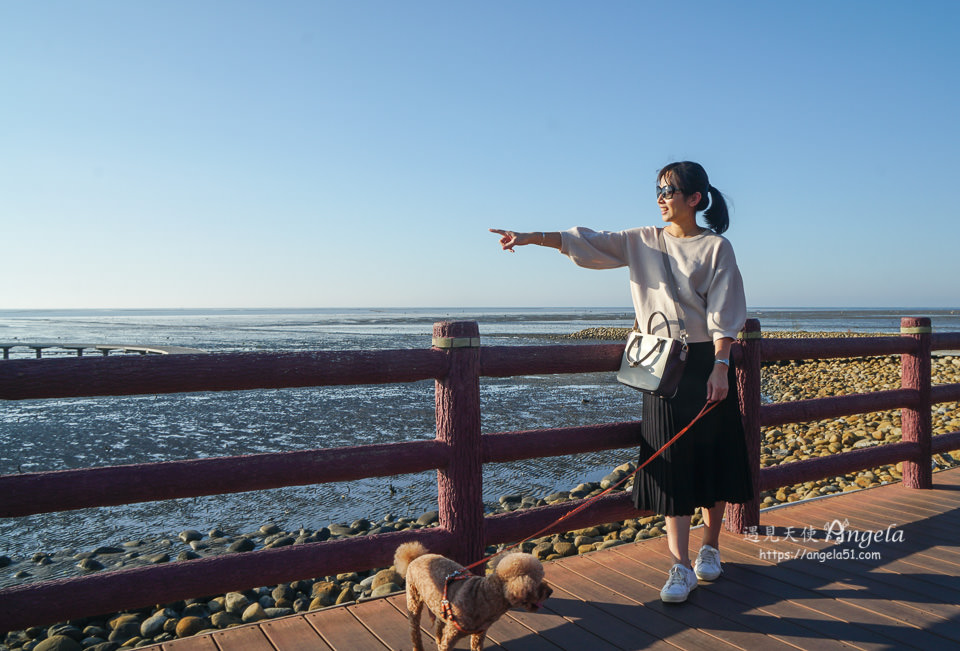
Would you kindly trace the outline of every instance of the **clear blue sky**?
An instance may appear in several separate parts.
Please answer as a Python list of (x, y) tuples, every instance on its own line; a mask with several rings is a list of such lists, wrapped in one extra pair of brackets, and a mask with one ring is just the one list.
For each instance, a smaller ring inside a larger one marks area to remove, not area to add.
[(959, 306), (960, 152), (960, 2), (874, 0), (792, 2), (346, 1), (0, 2), (0, 272), (3, 308), (455, 306), (627, 306), (629, 301), (626, 271), (584, 271), (555, 251), (530, 247), (505, 255), (488, 227), (555, 231), (578, 225), (610, 230), (660, 223), (653, 190), (657, 169), (673, 160), (698, 160), (733, 204), (731, 239), (744, 275), (749, 306)]

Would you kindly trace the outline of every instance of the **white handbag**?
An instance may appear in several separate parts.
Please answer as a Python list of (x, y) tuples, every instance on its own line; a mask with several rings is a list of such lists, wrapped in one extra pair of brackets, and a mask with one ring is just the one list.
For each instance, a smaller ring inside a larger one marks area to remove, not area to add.
[[(649, 316), (646, 326), (647, 332), (639, 332), (636, 319), (626, 344), (617, 378), (619, 382), (649, 394), (669, 398), (675, 396), (685, 365), (688, 351), (687, 338), (682, 312), (677, 299), (677, 285), (666, 252), (662, 228), (658, 232), (658, 243), (662, 254), (668, 280), (668, 286), (672, 293), (680, 329), (680, 339), (673, 339), (668, 317), (658, 310)], [(667, 323), (667, 337), (651, 334), (653, 320), (659, 314)]]

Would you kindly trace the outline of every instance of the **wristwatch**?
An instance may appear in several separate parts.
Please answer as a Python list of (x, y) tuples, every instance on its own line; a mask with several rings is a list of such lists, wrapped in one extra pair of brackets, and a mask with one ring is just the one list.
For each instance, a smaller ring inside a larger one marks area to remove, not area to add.
[(719, 359), (715, 359), (715, 365), (718, 364), (722, 364), (728, 367), (730, 366), (730, 362), (729, 359), (721, 359), (717, 358)]

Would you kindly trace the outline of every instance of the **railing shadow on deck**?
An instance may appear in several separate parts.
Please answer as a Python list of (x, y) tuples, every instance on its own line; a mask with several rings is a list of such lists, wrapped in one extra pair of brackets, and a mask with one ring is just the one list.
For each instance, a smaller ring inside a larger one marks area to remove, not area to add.
[[(487, 545), (518, 541), (535, 532), (555, 533), (638, 516), (626, 493), (609, 494), (561, 524), (550, 524), (579, 505), (581, 500), (484, 517), (481, 488), (482, 464), (635, 446), (638, 422), (481, 435), (479, 378), (614, 371), (619, 367), (622, 344), (498, 347), (481, 347), (477, 322), (437, 322), (431, 349), (414, 350), (225, 354), (73, 359), (44, 363), (16, 359), (0, 363), (0, 399), (10, 400), (394, 383), (436, 380), (436, 436), (435, 440), (0, 476), (0, 518), (92, 507), (257, 490), (438, 470), (439, 527), (342, 539), (17, 586), (0, 590), (0, 632), (188, 598), (389, 565), (398, 544), (411, 540), (466, 563), (481, 558)], [(750, 318), (733, 350), (756, 497), (750, 504), (728, 506), (727, 529), (740, 532), (759, 524), (760, 491), (903, 461), (903, 483), (910, 488), (931, 487), (931, 454), (960, 448), (960, 431), (931, 437), (931, 404), (960, 400), (960, 384), (931, 386), (931, 351), (960, 349), (960, 333), (932, 334), (929, 318), (904, 318), (900, 336), (847, 339), (761, 339), (759, 321)], [(901, 389), (761, 406), (761, 361), (895, 355), (902, 355)], [(760, 469), (761, 426), (901, 408), (902, 442)]]

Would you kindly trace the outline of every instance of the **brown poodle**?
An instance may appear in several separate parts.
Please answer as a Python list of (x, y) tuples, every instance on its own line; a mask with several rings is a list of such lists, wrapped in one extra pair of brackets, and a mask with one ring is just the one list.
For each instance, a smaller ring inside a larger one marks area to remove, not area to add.
[[(481, 651), (488, 628), (511, 607), (521, 606), (532, 612), (536, 612), (553, 591), (543, 579), (543, 566), (534, 556), (524, 553), (511, 553), (497, 559), (492, 573), (485, 577), (476, 576), (467, 572), (459, 573), (464, 568), (452, 560), (436, 554), (431, 554), (419, 541), (399, 545), (395, 555), (395, 568), (406, 580), (406, 598), (414, 651), (423, 651), (420, 624), (422, 609), (425, 604), (438, 623), (435, 636), (440, 651), (448, 651), (464, 636), (471, 635), (471, 651)], [(445, 585), (448, 605), (443, 604)], [(448, 577), (455, 574), (460, 578), (447, 581)]]

